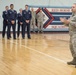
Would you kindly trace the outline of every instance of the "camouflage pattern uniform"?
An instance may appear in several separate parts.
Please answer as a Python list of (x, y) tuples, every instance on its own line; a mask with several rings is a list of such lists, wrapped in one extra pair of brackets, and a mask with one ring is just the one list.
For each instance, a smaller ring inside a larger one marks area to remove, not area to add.
[(32, 16), (31, 23), (31, 29), (33, 26), (33, 32), (35, 32), (35, 27), (36, 21), (35, 23), (36, 17), (36, 12), (35, 11), (31, 11)]
[(70, 18), (69, 29), (70, 41), (70, 49), (73, 57), (76, 57), (76, 13), (72, 13), (72, 16)]
[(37, 19), (38, 31), (41, 31), (42, 33), (43, 29), (42, 31), (43, 27), (44, 15), (43, 13), (39, 12), (37, 15)]

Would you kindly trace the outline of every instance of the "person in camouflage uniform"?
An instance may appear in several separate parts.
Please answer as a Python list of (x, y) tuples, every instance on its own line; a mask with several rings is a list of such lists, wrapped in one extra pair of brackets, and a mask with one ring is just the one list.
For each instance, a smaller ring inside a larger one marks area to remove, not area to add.
[(43, 26), (44, 16), (46, 16), (42, 13), (42, 9), (40, 9), (40, 11), (37, 15), (37, 22), (38, 28), (38, 32), (43, 32)]
[[(32, 29), (33, 29), (33, 32), (35, 33), (35, 25), (36, 25), (36, 22), (35, 22), (36, 21), (36, 12), (34, 11), (34, 8), (31, 8), (31, 15), (32, 15), (32, 18), (31, 18), (31, 24), (30, 24)], [(32, 27), (33, 27), (33, 28)]]
[(70, 62), (67, 62), (68, 65), (76, 65), (76, 3), (74, 3), (71, 9), (72, 11), (72, 17), (71, 15), (70, 19), (67, 20), (66, 18), (60, 18), (61, 22), (62, 22), (67, 26), (69, 26), (69, 30), (70, 38), (70, 48), (73, 58), (74, 59)]

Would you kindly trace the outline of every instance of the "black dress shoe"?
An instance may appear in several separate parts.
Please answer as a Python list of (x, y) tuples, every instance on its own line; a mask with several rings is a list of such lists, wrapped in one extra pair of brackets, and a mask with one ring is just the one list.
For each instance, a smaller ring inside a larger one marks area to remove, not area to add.
[(1, 37), (4, 38), (4, 36)]
[(12, 38), (11, 35), (10, 38)]
[(13, 39), (16, 40), (16, 38)]
[(9, 39), (11, 38), (6, 38)]
[(25, 39), (25, 37), (22, 37), (22, 39)]
[(28, 39), (31, 39), (31, 37), (28, 37)]

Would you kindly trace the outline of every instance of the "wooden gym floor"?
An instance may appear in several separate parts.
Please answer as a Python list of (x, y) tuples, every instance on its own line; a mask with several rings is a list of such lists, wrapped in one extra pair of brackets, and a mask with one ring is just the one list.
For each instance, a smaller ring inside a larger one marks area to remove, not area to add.
[(55, 34), (48, 33), (50, 34), (46, 34), (42, 33), (44, 34), (31, 34), (31, 38), (33, 39), (27, 39), (27, 34), (25, 39), (22, 39), (20, 35), (20, 38), (16, 40), (13, 40), (12, 38), (9, 40), (6, 39), (8, 38), (2, 39), (1, 34), (0, 35), (0, 75), (76, 75), (76, 68), (74, 66), (70, 66), (66, 64), (68, 60), (69, 61), (73, 59), (72, 58), (69, 48), (69, 34), (67, 33), (62, 34), (62, 33), (57, 34), (53, 33)]

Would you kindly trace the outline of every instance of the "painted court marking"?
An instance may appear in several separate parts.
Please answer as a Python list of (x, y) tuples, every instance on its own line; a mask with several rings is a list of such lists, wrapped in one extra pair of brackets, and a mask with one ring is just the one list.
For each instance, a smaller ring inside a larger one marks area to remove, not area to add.
[[(33, 51), (34, 51), (41, 54), (53, 59), (61, 62), (65, 64), (66, 64), (66, 62), (62, 60), (52, 56), (39, 51), (34, 49), (27, 46), (21, 45), (21, 46)], [(11, 43), (19, 45), (20, 44), (10, 41)]]

